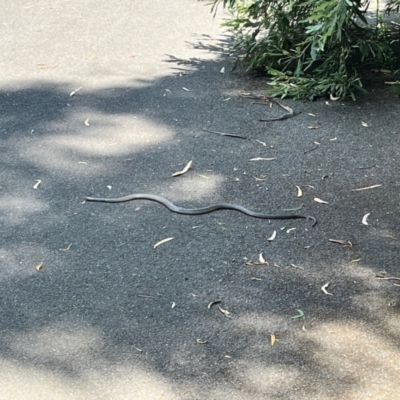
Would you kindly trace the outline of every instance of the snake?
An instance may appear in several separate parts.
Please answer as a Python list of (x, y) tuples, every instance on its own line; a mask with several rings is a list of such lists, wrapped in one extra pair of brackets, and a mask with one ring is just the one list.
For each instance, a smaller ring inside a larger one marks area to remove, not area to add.
[(174, 204), (162, 196), (150, 194), (132, 194), (123, 197), (115, 198), (108, 198), (86, 197), (85, 200), (91, 202), (116, 203), (120, 203), (135, 200), (148, 200), (156, 202), (163, 205), (172, 212), (185, 215), (198, 215), (207, 214), (219, 210), (234, 210), (255, 218), (266, 219), (280, 219), (284, 220), (289, 219), (306, 219), (312, 222), (311, 226), (315, 226), (317, 222), (315, 218), (311, 216), (291, 214), (274, 215), (256, 212), (249, 210), (241, 205), (225, 203), (217, 204), (202, 208), (190, 209), (179, 207)]

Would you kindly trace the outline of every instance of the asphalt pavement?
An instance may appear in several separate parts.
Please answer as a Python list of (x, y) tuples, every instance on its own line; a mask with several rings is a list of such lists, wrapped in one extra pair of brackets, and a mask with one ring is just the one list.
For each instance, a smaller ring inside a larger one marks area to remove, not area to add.
[[(229, 35), (221, 28), (222, 10), (213, 19), (209, 5), (193, 0), (48, 1), (6, 0), (2, 3), (0, 61), (0, 399), (186, 400), (331, 399), (400, 399), (400, 365), (399, 168), (400, 102), (396, 94), (378, 83), (356, 102), (320, 99), (312, 103), (280, 100), (281, 104), (292, 109), (296, 116), (262, 123), (260, 119), (278, 118), (288, 112), (276, 103), (248, 97), (265, 95), (266, 78), (246, 75), (241, 69), (232, 72), (233, 58), (229, 56)], [(198, 216), (177, 215), (156, 202), (141, 200), (118, 204), (84, 202), (86, 197), (119, 197), (135, 193), (160, 194), (180, 207), (195, 208), (230, 202), (261, 213), (313, 215), (319, 223), (314, 227), (304, 219), (280, 220), (256, 219), (229, 209)], [(192, 161), (192, 167), (181, 175), (171, 176)]]

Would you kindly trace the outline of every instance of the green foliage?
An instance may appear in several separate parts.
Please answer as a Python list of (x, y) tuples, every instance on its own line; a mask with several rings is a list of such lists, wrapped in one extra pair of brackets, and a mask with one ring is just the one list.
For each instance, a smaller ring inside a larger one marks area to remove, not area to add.
[[(317, 96), (330, 95), (342, 99), (348, 97), (355, 98), (357, 92), (364, 91), (360, 77), (366, 68), (384, 68), (393, 70), (395, 66), (395, 59), (393, 55), (393, 41), (381, 15), (377, 10), (375, 26), (370, 26), (365, 16), (369, 1), (357, 0), (213, 0), (213, 10), (221, 3), (233, 16), (224, 22), (234, 33), (234, 49), (239, 55), (238, 60), (244, 60), (249, 70), (260, 70), (269, 73), (272, 77), (270, 93), (276, 96), (312, 99)], [(395, 3), (399, 6), (400, 0), (392, 0), (392, 8), (386, 11), (393, 11)]]

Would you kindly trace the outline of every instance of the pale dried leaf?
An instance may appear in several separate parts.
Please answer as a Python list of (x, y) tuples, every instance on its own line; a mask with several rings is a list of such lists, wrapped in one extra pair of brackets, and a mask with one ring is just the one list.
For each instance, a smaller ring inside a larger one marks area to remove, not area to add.
[(368, 127), (369, 126), (366, 122), (362, 121), (361, 120), (361, 124), (365, 127)]
[(309, 129), (317, 129), (320, 127), (316, 125), (310, 125), (306, 127)]
[(233, 318), (230, 316), (230, 312), (228, 310), (222, 309), (219, 305), (218, 307), (221, 312), (222, 313), (228, 318)]
[(41, 271), (42, 267), (43, 269), (43, 262), (39, 263), (35, 268), (37, 272), (38, 270), (38, 272)]
[(174, 239), (174, 237), (171, 237), (164, 239), (158, 242), (154, 245), (154, 249), (161, 245)]
[(190, 160), (182, 170), (174, 173), (172, 176), (173, 177), (181, 175), (186, 173), (192, 166), (192, 160)]
[(262, 253), (260, 253), (259, 258), (259, 262), (262, 263), (266, 264), (267, 263), (265, 259), (264, 258)]
[(298, 314), (294, 316), (290, 317), (293, 319), (295, 319), (302, 318), (304, 316), (304, 312), (302, 310), (298, 309), (297, 312), (298, 310)]
[(335, 239), (329, 239), (329, 241), (335, 243), (343, 245), (352, 247), (352, 243), (351, 242), (347, 240)]
[(369, 217), (370, 213), (368, 213), (364, 215), (362, 219), (362, 224), (367, 225), (369, 225), (367, 221), (368, 217)]
[(174, 301), (171, 306), (172, 309), (176, 307), (176, 303)]
[(271, 347), (272, 345), (273, 347), (276, 341), (276, 338), (274, 333), (271, 333), (270, 336)]
[(221, 303), (221, 300), (217, 300), (217, 301), (210, 302), (207, 307), (208, 309), (212, 309), (211, 308), (213, 305)]
[(381, 184), (376, 184), (368, 187), (364, 187), (351, 190), (353, 191), (360, 191), (372, 189), (377, 188), (383, 185)]
[(205, 344), (208, 342), (206, 340), (196, 339), (196, 342), (199, 344)]
[(389, 81), (391, 82), (387, 81), (389, 82), (385, 82), (385, 84), (390, 85), (400, 85), (400, 81)]
[(331, 94), (330, 95), (330, 100), (335, 101), (336, 101), (340, 99), (340, 95), (339, 97), (336, 97)]
[(40, 180), (36, 180), (36, 182), (33, 187), (33, 189), (38, 189), (38, 188), (42, 181)]
[(307, 114), (314, 117), (315, 117), (315, 114), (309, 113)]
[(268, 161), (274, 160), (277, 158), (264, 158), (258, 157), (256, 158), (251, 159), (248, 161), (259, 161), (263, 160)]
[(70, 93), (70, 97), (74, 96), (82, 87), (80, 87), (74, 90)]
[(329, 204), (328, 202), (318, 198), (314, 198), (314, 201), (322, 204)]
[(89, 118), (85, 120), (84, 123), (85, 125), (89, 127), (90, 126), (89, 119)]
[(362, 258), (359, 258), (351, 260), (352, 263), (356, 263), (362, 260)]
[(269, 241), (273, 241), (276, 237), (276, 235), (277, 233), (275, 229), (272, 234), (269, 238), (266, 239)]
[(221, 74), (225, 74), (225, 67), (222, 67), (220, 71)]
[(261, 278), (253, 277), (251, 277), (251, 280), (260, 281), (261, 281)]
[(186, 91), (191, 92), (192, 90), (185, 88), (187, 87), (182, 87), (182, 89)]
[(330, 282), (328, 282), (322, 286), (321, 289), (326, 295), (334, 296), (333, 295), (333, 294), (327, 291), (327, 287), (328, 287)]
[(302, 197), (303, 195), (302, 188), (301, 190), (300, 186), (296, 186), (297, 190), (297, 197)]

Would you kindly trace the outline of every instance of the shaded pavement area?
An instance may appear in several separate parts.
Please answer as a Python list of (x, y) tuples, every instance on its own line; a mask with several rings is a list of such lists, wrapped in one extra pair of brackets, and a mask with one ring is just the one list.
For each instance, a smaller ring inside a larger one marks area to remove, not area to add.
[[(6, 0), (1, 14), (0, 71), (0, 399), (23, 399), (180, 399), (398, 399), (400, 391), (399, 240), (399, 100), (393, 92), (375, 89), (355, 102), (335, 102), (322, 99), (312, 103), (280, 101), (300, 114), (282, 121), (260, 122), (262, 118), (280, 117), (285, 111), (274, 103), (258, 104), (241, 93), (263, 94), (266, 80), (231, 71), (233, 62), (228, 53), (229, 36), (220, 27), (222, 9), (213, 20), (209, 7), (194, 0), (101, 2), (88, 0), (62, 2)], [(200, 216), (176, 215), (157, 203), (146, 201), (112, 204), (84, 202), (85, 196), (118, 197), (134, 193), (160, 194), (181, 207), (196, 208), (223, 202), (238, 204), (259, 212), (312, 214), (319, 222), (314, 228), (305, 220), (260, 220), (227, 209)], [(192, 159), (193, 167), (183, 175), (171, 177)], [(246, 136), (242, 139), (208, 132), (203, 129)], [(155, 247), (158, 241), (174, 238)]]

